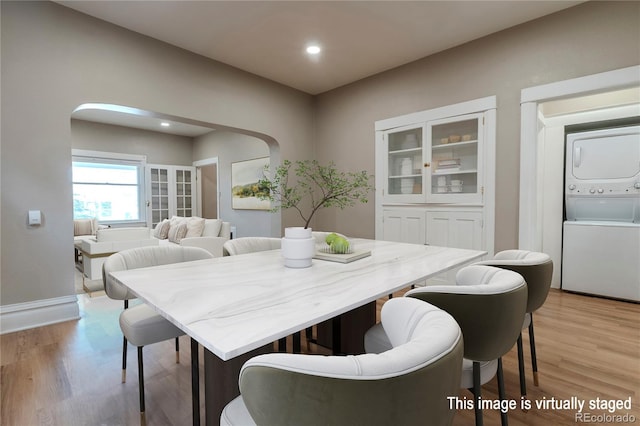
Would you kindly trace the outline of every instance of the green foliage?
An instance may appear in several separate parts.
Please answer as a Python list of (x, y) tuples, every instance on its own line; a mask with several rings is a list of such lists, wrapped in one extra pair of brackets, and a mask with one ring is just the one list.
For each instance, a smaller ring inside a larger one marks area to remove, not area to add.
[[(372, 176), (368, 175), (366, 171), (355, 172), (343, 172), (338, 170), (333, 162), (326, 166), (322, 166), (315, 160), (308, 160), (292, 162), (286, 159), (282, 165), (277, 167), (270, 178), (266, 176), (267, 168), (265, 170), (265, 177), (258, 182), (260, 188), (267, 190), (266, 194), (259, 194), (258, 197), (262, 199), (269, 199), (276, 204), (272, 211), (291, 208), (297, 210), (300, 216), (305, 222), (304, 228), (308, 228), (310, 222), (315, 213), (321, 208), (336, 207), (341, 209), (355, 205), (355, 202), (368, 203), (368, 194), (374, 187), (368, 182)], [(304, 213), (300, 203), (308, 197), (311, 208), (310, 212)], [(294, 174), (296, 179), (295, 183), (290, 182)]]
[(242, 185), (237, 185), (232, 188), (232, 195), (235, 197), (245, 198), (246, 197), (257, 197), (263, 199), (268, 198), (269, 192), (269, 188), (261, 186), (259, 182)]

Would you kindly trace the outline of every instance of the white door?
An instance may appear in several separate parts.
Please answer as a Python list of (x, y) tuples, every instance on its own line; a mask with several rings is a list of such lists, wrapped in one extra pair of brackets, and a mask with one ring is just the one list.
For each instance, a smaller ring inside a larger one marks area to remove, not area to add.
[(169, 167), (165, 166), (148, 165), (146, 168), (147, 196), (147, 226), (152, 228), (161, 221), (170, 217), (169, 173), (170, 173)]
[(195, 215), (196, 190), (195, 192), (196, 175), (194, 167), (186, 166), (147, 165), (146, 169), (147, 195), (147, 225), (153, 228), (158, 223), (173, 216), (189, 217)]
[(174, 198), (175, 202), (175, 215), (182, 217), (189, 217), (194, 216), (196, 205), (195, 201), (196, 195), (196, 175), (194, 167), (184, 166), (173, 166), (172, 168), (174, 180), (173, 185), (175, 192)]

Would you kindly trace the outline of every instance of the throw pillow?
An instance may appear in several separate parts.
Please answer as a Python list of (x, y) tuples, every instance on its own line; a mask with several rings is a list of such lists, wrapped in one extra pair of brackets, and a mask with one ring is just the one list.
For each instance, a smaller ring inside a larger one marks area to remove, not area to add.
[(171, 226), (178, 225), (183, 222), (185, 222), (189, 219), (188, 218), (176, 216), (173, 216), (170, 220), (170, 222)]
[(156, 226), (154, 230), (154, 237), (155, 237), (162, 240), (163, 239), (167, 239), (168, 237), (169, 232), (170, 228), (170, 223), (169, 219), (164, 219), (163, 221), (159, 222)]
[(201, 237), (204, 229), (205, 223), (205, 219), (198, 217), (191, 217), (187, 222), (187, 232), (185, 237)]
[(168, 240), (174, 243), (179, 244), (181, 239), (184, 238), (187, 232), (187, 223), (182, 222), (177, 225), (170, 227), (168, 234)]
[(92, 219), (78, 219), (74, 221), (74, 236), (83, 235), (92, 235), (95, 231), (93, 226)]

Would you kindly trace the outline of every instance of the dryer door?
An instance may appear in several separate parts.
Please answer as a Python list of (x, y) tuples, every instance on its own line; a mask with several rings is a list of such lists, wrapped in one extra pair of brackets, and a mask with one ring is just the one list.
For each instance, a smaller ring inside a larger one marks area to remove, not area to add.
[(591, 180), (628, 179), (640, 174), (640, 125), (622, 128), (576, 133), (567, 135), (567, 178), (573, 177), (578, 180)]

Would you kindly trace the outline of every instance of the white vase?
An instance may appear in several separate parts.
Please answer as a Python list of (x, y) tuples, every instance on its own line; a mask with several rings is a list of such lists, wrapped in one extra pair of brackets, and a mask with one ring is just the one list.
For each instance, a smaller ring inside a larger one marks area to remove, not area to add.
[(312, 228), (290, 227), (285, 229), (285, 235), (282, 239), (281, 246), (281, 250), (285, 266), (292, 268), (303, 268), (310, 267), (312, 263), (312, 259), (315, 254), (315, 240), (312, 235)]

